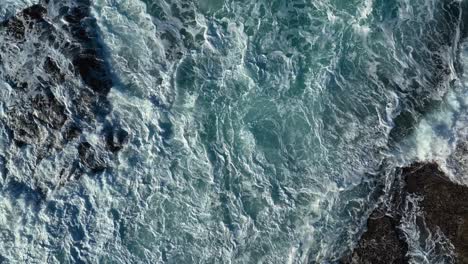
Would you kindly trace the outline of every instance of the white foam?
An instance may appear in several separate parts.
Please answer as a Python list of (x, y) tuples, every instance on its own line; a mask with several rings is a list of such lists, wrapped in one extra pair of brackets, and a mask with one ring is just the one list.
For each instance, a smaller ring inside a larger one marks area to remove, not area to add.
[(416, 128), (413, 138), (415, 145), (413, 154), (408, 155), (409, 160), (413, 156), (416, 160), (423, 161), (433, 161), (437, 162), (450, 178), (455, 182), (468, 185), (468, 177), (465, 175), (466, 169), (461, 161), (465, 154), (463, 153), (457, 153), (457, 148), (467, 140), (466, 131), (466, 127), (468, 120), (468, 106), (467, 102), (468, 92), (468, 86), (466, 80), (468, 73), (466, 65), (468, 65), (468, 47), (466, 43), (461, 46), (462, 50), (461, 55), (461, 61), (464, 66), (465, 71), (459, 80), (458, 79), (444, 97), (440, 106), (423, 118)]

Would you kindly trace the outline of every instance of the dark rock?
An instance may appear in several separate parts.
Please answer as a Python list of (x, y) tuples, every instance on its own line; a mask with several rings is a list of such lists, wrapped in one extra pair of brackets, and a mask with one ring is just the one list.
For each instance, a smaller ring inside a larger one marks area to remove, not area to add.
[(403, 170), (404, 175), (407, 183), (406, 188), (408, 193), (414, 193), (424, 197), (420, 205), (424, 213), (424, 217), (426, 224), (430, 230), (435, 230), (439, 228), (455, 247), (458, 259), (458, 263), (468, 263), (468, 187), (456, 184), (450, 181), (439, 168), (437, 164), (431, 163), (429, 164), (416, 164)]
[[(47, 14), (47, 10), (43, 6), (39, 5), (34, 5), (23, 10), (19, 16), (13, 18), (8, 20), (1, 23), (1, 26), (7, 28), (7, 34), (19, 40), (24, 40), (26, 26), (31, 26), (31, 23), (43, 22), (44, 21), (43, 17)], [(31, 22), (26, 24), (23, 22)]]
[(85, 54), (78, 54), (73, 61), (73, 63), (82, 77), (84, 82), (92, 88), (96, 92), (100, 94), (106, 94), (109, 92), (112, 82), (109, 78), (106, 78), (107, 74), (104, 62), (100, 60), (93, 55)]
[(49, 2), (50, 5), (58, 6), (61, 11), (63, 19), (68, 22), (67, 26), (63, 28), (80, 43), (79, 51), (77, 52), (77, 47), (71, 47), (70, 52), (74, 53), (73, 58), (73, 64), (83, 80), (92, 90), (102, 95), (106, 95), (112, 86), (112, 77), (110, 71), (110, 66), (103, 57), (103, 49), (99, 39), (99, 35), (97, 31), (97, 25), (95, 20), (91, 14), (91, 5), (90, 1), (81, 0), (79, 1), (74, 1), (73, 5), (67, 6), (67, 1), (62, 1), (54, 0)]
[[(90, 145), (82, 131), (97, 130), (105, 116), (111, 112), (111, 104), (106, 97), (114, 82), (103, 46), (100, 40), (96, 22), (91, 13), (91, 2), (86, 0), (44, 0), (37, 4), (25, 9), (13, 17), (0, 23), (0, 78), (11, 86), (10, 98), (5, 102), (7, 114), (2, 121), (12, 133), (12, 146), (18, 148), (31, 147), (36, 156), (36, 160), (28, 161), (34, 175), (34, 169), (42, 160), (50, 156), (57, 155), (67, 147), (76, 148), (76, 156), (71, 166), (62, 169), (59, 178), (66, 179), (78, 178), (83, 171), (99, 172), (109, 167), (115, 154), (127, 143), (128, 133), (118, 128), (110, 127), (111, 134), (104, 133), (105, 140), (95, 147)], [(57, 14), (47, 10), (60, 10)]]
[(0, 172), (1, 178), (5, 179), (7, 174), (8, 174), (8, 168), (6, 168), (7, 161), (6, 161), (5, 157), (0, 155)]
[(405, 256), (408, 249), (407, 245), (404, 241), (401, 233), (397, 227), (399, 223), (393, 218), (374, 212), (369, 219), (367, 223), (367, 230), (360, 239), (359, 243), (351, 255), (347, 256), (341, 260), (341, 263), (359, 264), (368, 264), (391, 263), (400, 264), (407, 263)]
[(43, 67), (46, 73), (50, 74), (50, 75), (53, 79), (55, 81), (58, 83), (62, 83), (64, 80), (65, 76), (61, 71), (61, 70), (55, 61), (51, 57), (47, 57), (44, 63)]
[(107, 163), (108, 163), (105, 159), (90, 143), (86, 142), (81, 142), (78, 148), (78, 151), (80, 159), (82, 165), (89, 169), (93, 172), (100, 172), (104, 170), (108, 166)]
[(64, 133), (64, 137), (66, 141), (69, 141), (79, 137), (79, 136), (82, 132), (82, 131), (78, 125), (73, 123), (72, 123), (65, 129)]
[(417, 221), (418, 229), (423, 230), (427, 227), (431, 233), (435, 234), (438, 229), (448, 238), (455, 248), (457, 263), (468, 263), (468, 187), (451, 182), (435, 163), (417, 163), (402, 169), (402, 182), (396, 182), (404, 188), (394, 188), (391, 201), (382, 205), (373, 213), (368, 221), (367, 230), (362, 236), (352, 253), (341, 259), (340, 263), (371, 263), (375, 264), (396, 263), (409, 263), (406, 257), (408, 250), (406, 239), (400, 228), (401, 220), (405, 213), (403, 206), (405, 200), (411, 195), (417, 195), (423, 198), (419, 205), (422, 212), (422, 221)]
[(22, 13), (23, 13), (25, 18), (33, 20), (42, 20), (47, 13), (47, 12), (46, 8), (41, 5), (40, 5), (37, 4), (25, 9)]
[(8, 35), (17, 39), (20, 40), (24, 38), (25, 30), (24, 24), (19, 20), (17, 19), (12, 19), (2, 23), (2, 26), (6, 28), (7, 28), (7, 32), (6, 32)]
[(129, 136), (128, 132), (122, 129), (118, 129), (116, 130), (112, 130), (107, 132), (105, 137), (107, 146), (110, 151), (112, 152), (116, 152), (122, 149), (127, 142), (128, 142), (128, 138)]
[(67, 119), (64, 105), (56, 99), (50, 88), (42, 88), (40, 92), (36, 96), (32, 97), (31, 102), (31, 109), (26, 109), (32, 111), (32, 115), (34, 119), (40, 121), (46, 126), (53, 129), (58, 130), (62, 128)]

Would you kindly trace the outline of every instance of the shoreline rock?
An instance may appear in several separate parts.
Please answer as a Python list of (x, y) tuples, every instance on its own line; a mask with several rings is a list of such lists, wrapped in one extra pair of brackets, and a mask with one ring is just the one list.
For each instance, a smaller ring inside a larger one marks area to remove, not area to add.
[[(0, 157), (8, 162), (2, 165), (5, 172), (14, 167), (17, 175), (11, 173), (3, 175), (4, 181), (0, 185), (16, 184), (17, 181), (23, 182), (32, 189), (53, 189), (81, 176), (86, 173), (98, 173), (111, 168), (119, 152), (126, 144), (130, 135), (117, 121), (109, 117), (112, 108), (107, 96), (116, 81), (113, 75), (105, 45), (101, 42), (96, 22), (91, 13), (91, 2), (87, 0), (68, 1), (50, 0), (42, 0), (0, 23), (0, 76), (2, 89), (1, 107), (4, 114), (0, 114), (0, 130), (7, 131), (6, 146), (0, 153)], [(57, 166), (57, 175), (47, 175), (47, 167)], [(101, 139), (95, 140), (86, 136), (91, 133), (96, 135)], [(21, 179), (18, 175), (30, 175)], [(21, 159), (24, 155), (29, 155), (27, 159)]]
[[(407, 235), (401, 227), (403, 219), (410, 213), (405, 208), (411, 198), (420, 197), (418, 204), (422, 217), (416, 221), (416, 226), (423, 235), (427, 230), (431, 234), (442, 233), (454, 247), (455, 258), (454, 263), (468, 263), (468, 186), (464, 186), (451, 182), (435, 163), (416, 163), (408, 167), (402, 169), (402, 177), (395, 185), (390, 201), (382, 204), (375, 210), (369, 218), (366, 231), (362, 235), (358, 243), (351, 253), (342, 258), (339, 263), (352, 264), (409, 263), (409, 244), (407, 240)], [(439, 248), (435, 246), (436, 255)]]

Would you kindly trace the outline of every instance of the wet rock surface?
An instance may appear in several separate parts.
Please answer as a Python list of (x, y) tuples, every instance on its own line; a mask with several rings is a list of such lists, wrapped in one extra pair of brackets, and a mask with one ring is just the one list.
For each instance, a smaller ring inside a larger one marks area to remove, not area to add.
[(398, 228), (398, 221), (392, 217), (379, 215), (381, 214), (376, 212), (372, 214), (367, 223), (367, 230), (361, 238), (358, 245), (351, 254), (345, 257), (340, 263), (364, 264), (385, 263), (407, 263), (406, 254), (408, 248), (402, 237), (401, 231)]
[(416, 194), (423, 197), (423, 200), (419, 203), (424, 213), (425, 222), (427, 226), (431, 231), (439, 228), (454, 246), (457, 257), (457, 263), (468, 263), (468, 187), (456, 184), (449, 181), (442, 171), (438, 168), (437, 164), (416, 164), (411, 167), (404, 170), (404, 174), (406, 177), (406, 191), (411, 194)]
[[(468, 263), (468, 187), (451, 182), (435, 163), (417, 163), (402, 170), (402, 188), (395, 188), (391, 196), (391, 202), (380, 206), (373, 212), (368, 221), (367, 228), (353, 252), (341, 259), (340, 263), (409, 263), (407, 238), (401, 228), (402, 220), (408, 212), (404, 207), (406, 201), (415, 196), (420, 197), (419, 204), (422, 218), (416, 224), (421, 233), (427, 232), (434, 234), (441, 231), (454, 247), (455, 257), (454, 263)], [(438, 247), (433, 248), (437, 255)]]
[[(61, 183), (80, 176), (84, 172), (99, 172), (111, 166), (117, 152), (123, 148), (129, 136), (125, 129), (115, 125), (106, 118), (111, 109), (107, 96), (114, 82), (97, 29), (96, 23), (90, 13), (90, 0), (69, 1), (45, 0), (24, 10), (15, 16), (0, 23), (0, 78), (2, 86), (0, 122), (4, 130), (8, 132), (8, 146), (1, 155), (4, 160), (10, 161), (22, 153), (34, 156), (30, 160), (19, 164), (5, 164), (7, 172), (9, 167), (14, 167), (33, 178), (43, 162), (54, 163), (64, 163), (60, 175), (50, 175), (50, 179), (33, 179), (30, 184), (35, 182), (52, 188), (58, 182), (53, 178), (59, 178)], [(88, 138), (90, 134), (94, 134), (92, 138)]]

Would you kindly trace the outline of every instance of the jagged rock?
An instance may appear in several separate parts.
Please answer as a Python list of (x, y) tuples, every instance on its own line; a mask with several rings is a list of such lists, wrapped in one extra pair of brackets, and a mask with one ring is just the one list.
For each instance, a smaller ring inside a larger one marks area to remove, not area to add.
[(129, 136), (128, 132), (120, 128), (116, 130), (111, 130), (107, 132), (105, 136), (106, 140), (107, 148), (112, 152), (116, 152), (122, 149), (127, 142), (128, 142), (128, 138)]
[(376, 212), (372, 214), (367, 223), (367, 231), (361, 238), (358, 245), (351, 255), (345, 257), (340, 263), (361, 264), (368, 264), (389, 263), (401, 264), (406, 263), (405, 255), (408, 249), (406, 243), (402, 240), (401, 233), (397, 228), (398, 222), (392, 218)]
[(424, 197), (420, 205), (424, 213), (425, 224), (433, 231), (439, 228), (455, 247), (458, 263), (468, 263), (468, 187), (451, 182), (440, 169), (437, 164), (430, 163), (428, 164), (416, 164), (410, 167), (404, 169), (403, 173), (407, 181), (406, 189), (408, 193), (414, 193)]
[(468, 263), (468, 187), (451, 182), (435, 163), (417, 163), (402, 169), (403, 188), (394, 188), (393, 198), (389, 203), (382, 204), (370, 217), (367, 224), (367, 230), (362, 236), (352, 253), (341, 259), (340, 263), (369, 263), (376, 264), (399, 263), (408, 263), (406, 256), (408, 252), (408, 246), (403, 233), (399, 226), (405, 213), (403, 206), (405, 200), (411, 195), (417, 195), (423, 198), (419, 205), (421, 207), (424, 223), (418, 223), (418, 229), (423, 230), (427, 227), (433, 235), (439, 228), (455, 248), (457, 263)]
[(78, 147), (78, 151), (81, 163), (83, 165), (87, 168), (94, 172), (99, 172), (103, 170), (107, 167), (106, 157), (103, 157), (101, 152), (100, 154), (89, 142), (82, 142)]
[[(128, 133), (120, 127), (111, 126), (102, 132), (103, 141), (95, 145), (90, 144), (83, 132), (93, 130), (99, 134), (97, 129), (111, 110), (107, 96), (113, 84), (113, 79), (98, 32), (96, 21), (91, 14), (91, 3), (87, 0), (64, 1), (60, 0), (44, 0), (37, 4), (0, 23), (0, 79), (9, 85), (8, 99), (3, 97), (6, 115), (0, 116), (0, 120), (10, 131), (12, 136), (11, 149), (27, 147), (32, 149), (31, 153), (35, 153), (37, 159), (28, 161), (33, 172), (43, 159), (61, 152), (66, 147), (76, 148), (75, 161), (70, 161), (70, 165), (63, 168), (59, 177), (67, 179), (79, 178), (79, 174), (85, 171), (98, 172), (110, 166), (114, 155), (123, 148), (128, 139)], [(47, 10), (60, 10), (51, 13)], [(6, 155), (11, 152), (6, 150)]]

